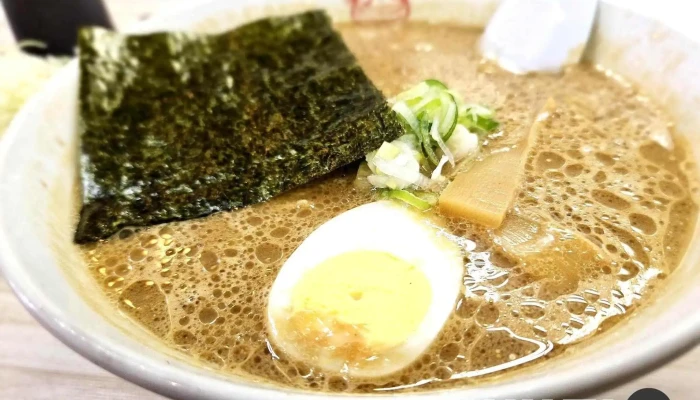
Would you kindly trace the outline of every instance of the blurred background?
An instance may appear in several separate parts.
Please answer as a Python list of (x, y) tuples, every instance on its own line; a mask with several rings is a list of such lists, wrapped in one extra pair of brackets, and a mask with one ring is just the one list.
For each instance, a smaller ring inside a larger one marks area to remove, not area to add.
[[(116, 28), (123, 28), (129, 24), (141, 19), (146, 18), (151, 14), (157, 12), (165, 7), (170, 8), (178, 6), (178, 4), (195, 2), (199, 0), (103, 0), (102, 2), (107, 9)], [(0, 7), (2, 10), (0, 13), (0, 48), (14, 44), (14, 39), (7, 20), (7, 17), (4, 11), (4, 7)], [(68, 8), (73, 0), (41, 0), (47, 3), (64, 4)], [(0, 3), (16, 3), (25, 2), (26, 5), (30, 2), (42, 2), (35, 0), (1, 0)]]
[[(0, 399), (27, 400), (86, 400), (90, 399), (129, 400), (157, 400), (162, 398), (108, 373), (84, 359), (63, 345), (40, 326), (20, 305), (5, 282), (0, 277)], [(679, 359), (648, 375), (622, 386), (597, 395), (597, 399), (627, 400), (634, 391), (646, 387), (662, 389), (671, 399), (691, 399), (697, 397), (697, 379), (700, 374), (700, 347)], [(103, 0), (115, 28), (120, 29), (165, 9), (171, 9), (184, 3), (202, 0)], [(17, 85), (13, 82), (12, 70), (5, 67), (8, 55), (16, 50), (16, 44), (4, 12), (0, 11), (0, 115), (2, 111), (3, 102), (10, 98)], [(688, 12), (688, 21), (678, 21), (679, 30), (695, 24), (692, 20), (694, 13)], [(666, 0), (677, 8), (686, 3), (679, 0)], [(43, 0), (66, 5), (71, 3), (67, 0)], [(36, 1), (32, 0), (1, 0), (5, 2)], [(45, 78), (37, 77), (37, 88)], [(0, 118), (0, 138), (4, 128)], [(14, 86), (2, 82), (12, 82)]]

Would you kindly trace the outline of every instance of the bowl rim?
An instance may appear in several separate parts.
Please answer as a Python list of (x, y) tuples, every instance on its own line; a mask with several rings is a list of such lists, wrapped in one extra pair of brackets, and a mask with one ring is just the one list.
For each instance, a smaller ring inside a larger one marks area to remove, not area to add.
[[(156, 359), (132, 350), (126, 345), (94, 335), (89, 328), (69, 319), (53, 305), (25, 270), (8, 240), (11, 234), (0, 211), (0, 271), (21, 303), (40, 324), (63, 343), (95, 364), (121, 377), (162, 395), (180, 399), (200, 398), (205, 399), (244, 398), (300, 400), (310, 398), (330, 398), (365, 399), (369, 397), (384, 397), (392, 394), (352, 395), (335, 396), (331, 394), (308, 392), (247, 382), (235, 382), (224, 377), (197, 374), (197, 368), (183, 363)], [(448, 400), (463, 399), (465, 395), (475, 398), (498, 398), (507, 397), (536, 398), (544, 394), (554, 398), (567, 395), (591, 393), (640, 375), (669, 361), (700, 343), (700, 309), (648, 342), (644, 351), (627, 350), (605, 364), (579, 372), (577, 379), (571, 380), (571, 371), (530, 377), (520, 376), (501, 383), (488, 383), (480, 386), (401, 394), (406, 397)], [(29, 100), (16, 115), (0, 141), (0, 176), (8, 174), (4, 161), (21, 137), (22, 128), (32, 116), (32, 111), (41, 108), (40, 99), (60, 84), (77, 65), (77, 60), (73, 60), (48, 82), (46, 86)], [(175, 8), (133, 26), (137, 29), (143, 29), (158, 21), (166, 20), (217, 2), (217, 0), (209, 0)], [(611, 4), (624, 2), (620, 1), (605, 1)]]

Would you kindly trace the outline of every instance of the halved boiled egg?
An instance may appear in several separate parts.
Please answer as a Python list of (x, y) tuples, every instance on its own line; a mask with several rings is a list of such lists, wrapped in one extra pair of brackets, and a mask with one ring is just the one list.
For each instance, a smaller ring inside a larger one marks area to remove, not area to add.
[(389, 201), (379, 201), (352, 209), (323, 224), (302, 243), (282, 267), (271, 289), (267, 310), (270, 333), (273, 343), (291, 357), (327, 371), (339, 372), (352, 376), (382, 376), (404, 368), (424, 352), (437, 336), (452, 311), (461, 286), (463, 271), (462, 257), (459, 248), (418, 213)]

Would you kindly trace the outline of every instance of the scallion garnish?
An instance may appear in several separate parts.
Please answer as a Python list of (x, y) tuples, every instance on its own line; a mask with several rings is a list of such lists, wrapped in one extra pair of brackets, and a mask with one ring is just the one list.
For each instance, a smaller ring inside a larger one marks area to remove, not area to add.
[(446, 180), (442, 173), (443, 168), (448, 161), (453, 166), (457, 162), (476, 155), (480, 145), (480, 137), (497, 129), (500, 125), (494, 118), (494, 112), (486, 107), (473, 104), (464, 104), (459, 96), (442, 82), (434, 79), (429, 79), (401, 93), (391, 100), (393, 111), (397, 113), (404, 124), (407, 134), (390, 143), (384, 143), (381, 148), (368, 154), (366, 158), (367, 166), (371, 172), (368, 176), (366, 167), (363, 177), (358, 171), (358, 179), (365, 180), (382, 193), (383, 197), (399, 200), (421, 210), (428, 209), (437, 202), (437, 196), (433, 193), (444, 187)]
[[(433, 79), (428, 79), (392, 99), (393, 105), (392, 109), (406, 122), (407, 129), (418, 138), (423, 154), (433, 167), (437, 165), (439, 157), (436, 153), (439, 149), (443, 154), (448, 156), (450, 163), (454, 164), (454, 158), (445, 144), (451, 137), (458, 125), (462, 125), (469, 130), (481, 135), (487, 134), (499, 128), (499, 123), (495, 120), (493, 111), (486, 107), (474, 104), (464, 104), (456, 93), (449, 90), (443, 82)], [(437, 124), (434, 129), (433, 124)]]
[(494, 112), (489, 108), (479, 105), (463, 105), (461, 108), (459, 122), (471, 131), (483, 135), (490, 133), (498, 129), (500, 125), (498, 121), (494, 119)]
[(428, 192), (420, 192), (416, 191), (412, 192), (406, 190), (396, 189), (388, 190), (382, 191), (382, 195), (387, 198), (398, 200), (403, 202), (421, 211), (425, 211), (429, 209), (437, 203), (437, 197), (435, 194)]

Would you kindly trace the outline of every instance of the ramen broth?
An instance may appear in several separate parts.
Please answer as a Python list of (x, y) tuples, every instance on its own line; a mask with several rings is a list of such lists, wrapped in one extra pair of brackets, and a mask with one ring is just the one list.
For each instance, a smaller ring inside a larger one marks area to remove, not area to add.
[[(481, 32), (456, 26), (412, 22), (401, 24), (337, 25), (372, 81), (390, 97), (425, 79), (438, 78), (469, 101), (494, 107), (503, 131), (488, 137), (481, 155), (507, 150), (524, 137), (549, 98), (556, 104), (541, 123), (525, 167), (525, 174), (516, 201), (502, 227), (495, 231), (464, 221), (430, 214), (463, 250), (465, 270), (462, 293), (455, 303), (453, 314), (429, 349), (406, 369), (383, 377), (352, 379), (288, 358), (268, 340), (266, 324), (267, 295), (279, 269), (294, 250), (316, 227), (347, 210), (374, 200), (370, 191), (354, 186), (356, 165), (256, 206), (199, 219), (137, 229), (125, 229), (107, 241), (82, 247), (88, 268), (106, 295), (120, 312), (136, 320), (165, 343), (209, 367), (250, 379), (298, 388), (331, 391), (366, 392), (381, 389), (412, 390), (473, 384), (477, 377), (492, 378), (521, 365), (532, 365), (592, 336), (650, 298), (679, 263), (689, 241), (697, 216), (695, 168), (682, 141), (674, 135), (668, 120), (652, 101), (611, 73), (590, 65), (575, 66), (558, 75), (513, 75), (481, 61), (475, 46)], [(508, 250), (508, 229), (521, 227), (571, 239), (559, 247), (540, 247), (535, 254)]]

